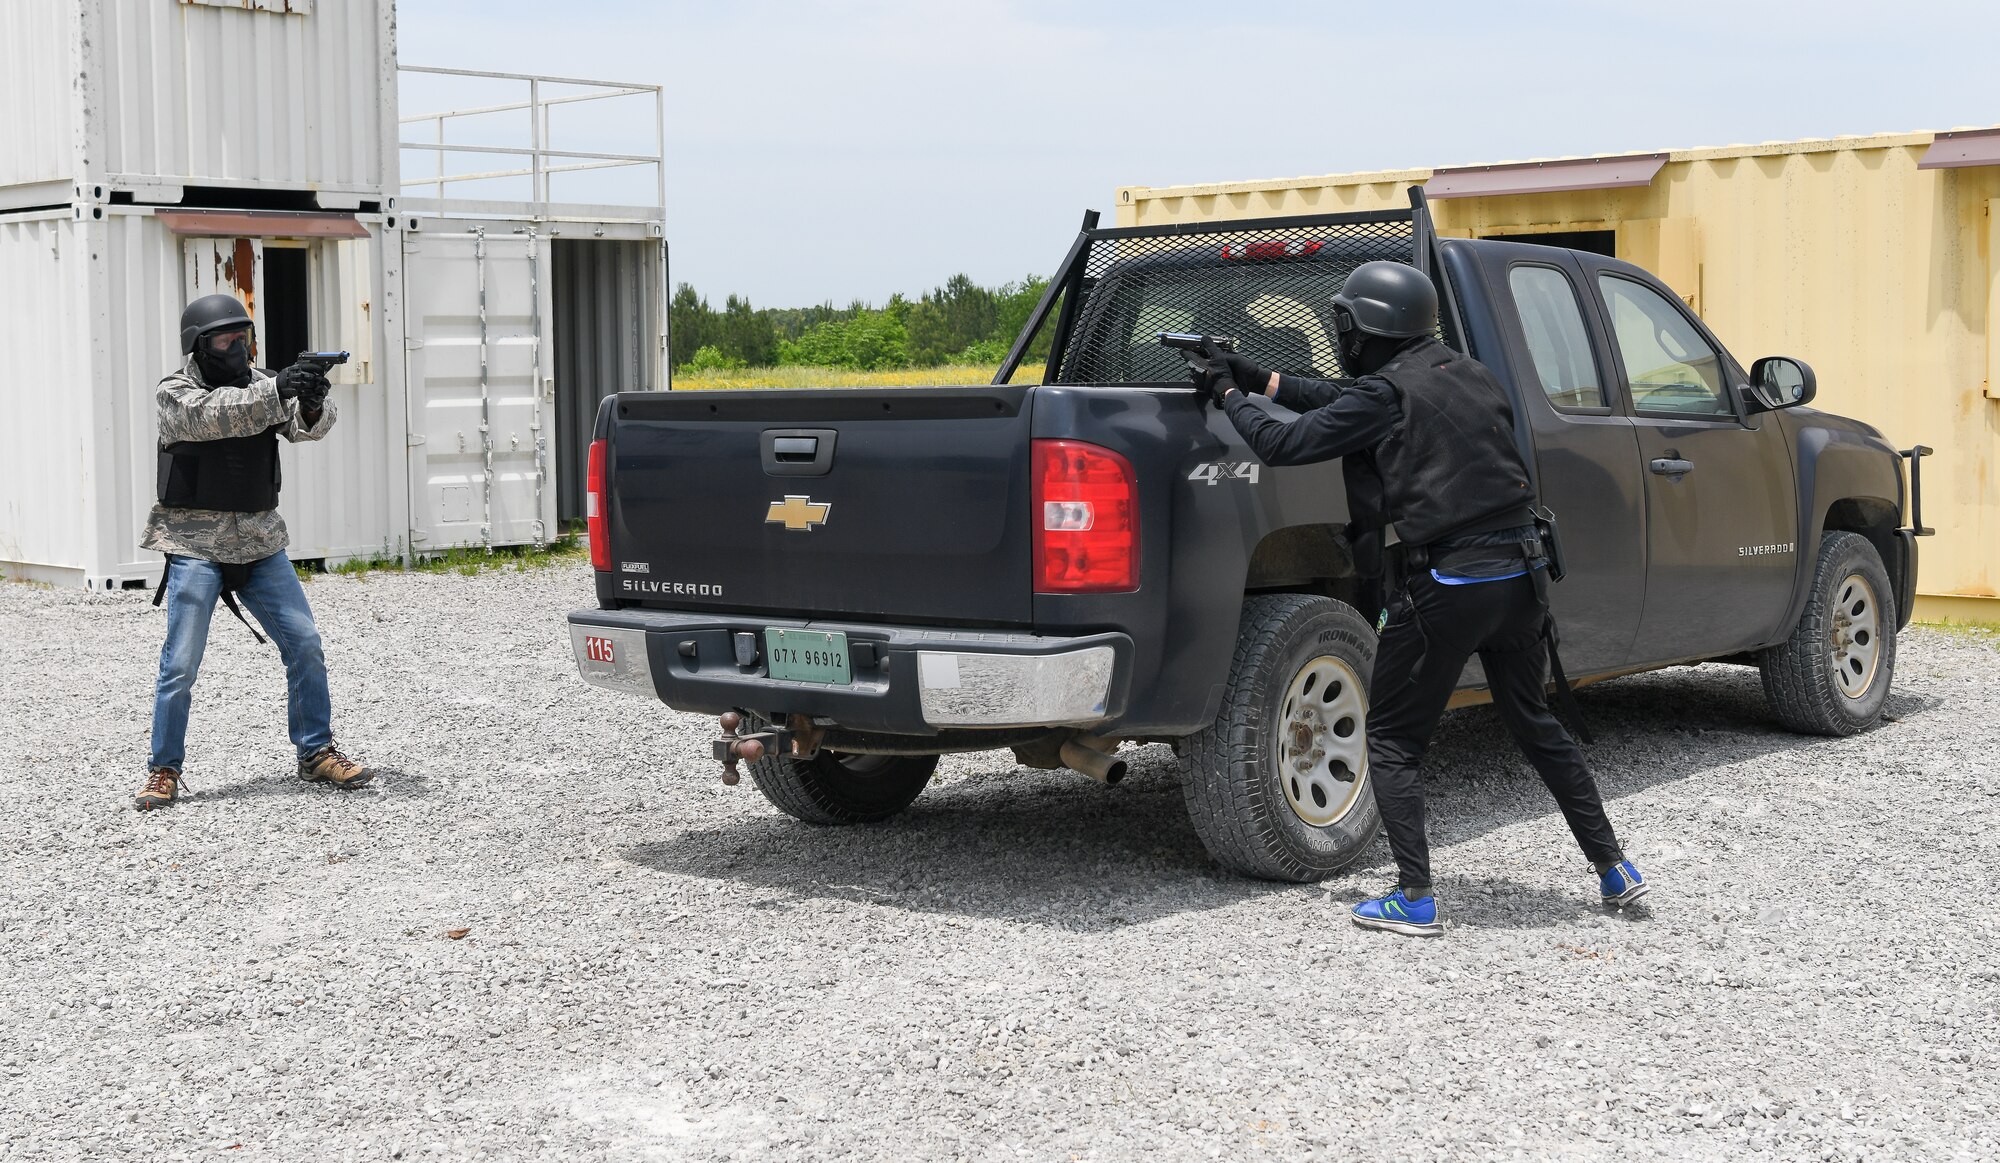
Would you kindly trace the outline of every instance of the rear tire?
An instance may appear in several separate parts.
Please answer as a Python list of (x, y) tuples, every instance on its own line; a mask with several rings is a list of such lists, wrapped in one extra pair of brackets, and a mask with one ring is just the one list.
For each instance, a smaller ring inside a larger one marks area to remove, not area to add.
[(1807, 603), (1790, 640), (1763, 652), (1759, 659), (1764, 689), (1773, 711), (1787, 728), (1805, 733), (1844, 737), (1877, 726), (1891, 685), (1897, 647), (1896, 598), (1876, 548), (1865, 538), (1852, 532), (1830, 531), (1823, 536)]
[(1376, 835), (1381, 821), (1368, 782), (1366, 739), (1367, 682), (1373, 667), (1377, 638), (1367, 621), (1351, 607), (1328, 598), (1277, 593), (1246, 598), (1221, 712), (1208, 728), (1188, 738), (1182, 754), (1184, 793), (1192, 822), (1207, 851), (1223, 868), (1255, 878), (1303, 883), (1324, 879), (1361, 856)]
[(811, 759), (797, 759), (785, 756), (767, 756), (748, 765), (752, 779), (769, 802), (782, 811), (805, 822), (824, 825), (864, 823), (885, 820), (903, 811), (921, 794), (935, 771), (939, 756), (902, 756), (854, 755), (822, 749)]

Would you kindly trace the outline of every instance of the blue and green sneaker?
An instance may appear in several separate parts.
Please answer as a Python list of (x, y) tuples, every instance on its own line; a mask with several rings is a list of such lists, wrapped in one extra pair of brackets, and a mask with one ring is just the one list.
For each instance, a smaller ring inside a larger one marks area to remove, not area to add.
[(1351, 919), (1359, 926), (1415, 936), (1437, 936), (1443, 934), (1444, 928), (1440, 910), (1434, 896), (1428, 895), (1411, 899), (1400, 889), (1385, 896), (1360, 902), (1351, 909)]
[(1639, 871), (1629, 860), (1622, 860), (1603, 871), (1600, 875), (1601, 894), (1603, 903), (1608, 906), (1623, 906), (1636, 900), (1649, 891), (1649, 886)]

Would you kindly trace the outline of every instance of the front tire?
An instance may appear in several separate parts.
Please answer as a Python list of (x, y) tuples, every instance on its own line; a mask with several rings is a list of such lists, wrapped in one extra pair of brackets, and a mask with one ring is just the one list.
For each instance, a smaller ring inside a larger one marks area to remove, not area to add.
[(938, 763), (939, 756), (857, 755), (822, 749), (811, 759), (797, 759), (786, 756), (767, 756), (748, 765), (753, 781), (770, 803), (795, 818), (812, 824), (833, 825), (874, 822), (887, 819), (905, 810), (925, 789)]
[(1843, 737), (1877, 726), (1892, 682), (1897, 643), (1896, 598), (1878, 552), (1866, 538), (1852, 532), (1834, 531), (1824, 534), (1807, 603), (1790, 640), (1761, 654), (1760, 668), (1767, 699), (1780, 721), (1793, 731)]
[(1377, 638), (1366, 620), (1351, 607), (1327, 598), (1293, 594), (1249, 596), (1244, 606), (1236, 649), (1219, 716), (1209, 727), (1189, 738), (1182, 755), (1184, 793), (1193, 825), (1210, 855), (1225, 869), (1256, 878), (1303, 883), (1324, 879), (1362, 855), (1379, 829), (1380, 819), (1368, 782), (1366, 754), (1367, 683), (1373, 667)]

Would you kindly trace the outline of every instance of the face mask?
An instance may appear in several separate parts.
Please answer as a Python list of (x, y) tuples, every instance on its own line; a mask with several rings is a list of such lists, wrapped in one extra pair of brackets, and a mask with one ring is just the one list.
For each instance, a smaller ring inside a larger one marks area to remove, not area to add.
[(196, 349), (196, 361), (204, 379), (212, 386), (243, 386), (250, 379), (251, 367), (247, 339), (240, 338), (218, 351), (212, 346), (208, 336), (198, 342)]
[(1340, 338), (1342, 362), (1347, 373), (1351, 376), (1366, 374), (1374, 369), (1362, 366), (1369, 336), (1357, 330), (1350, 330), (1342, 333)]
[(1403, 338), (1368, 335), (1355, 332), (1352, 350), (1343, 345), (1343, 355), (1348, 375), (1356, 376), (1373, 374), (1388, 364), (1407, 346), (1420, 339)]

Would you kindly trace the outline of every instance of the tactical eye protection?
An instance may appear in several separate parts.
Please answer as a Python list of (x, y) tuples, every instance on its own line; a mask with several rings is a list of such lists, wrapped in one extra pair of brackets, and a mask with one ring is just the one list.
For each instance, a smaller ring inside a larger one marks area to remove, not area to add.
[(205, 337), (203, 341), (209, 350), (216, 352), (223, 352), (238, 342), (243, 342), (247, 344), (249, 334), (247, 330), (232, 330), (215, 333)]
[(1339, 333), (1347, 333), (1357, 329), (1357, 324), (1352, 312), (1343, 305), (1335, 304), (1332, 309), (1332, 314), (1336, 329)]

